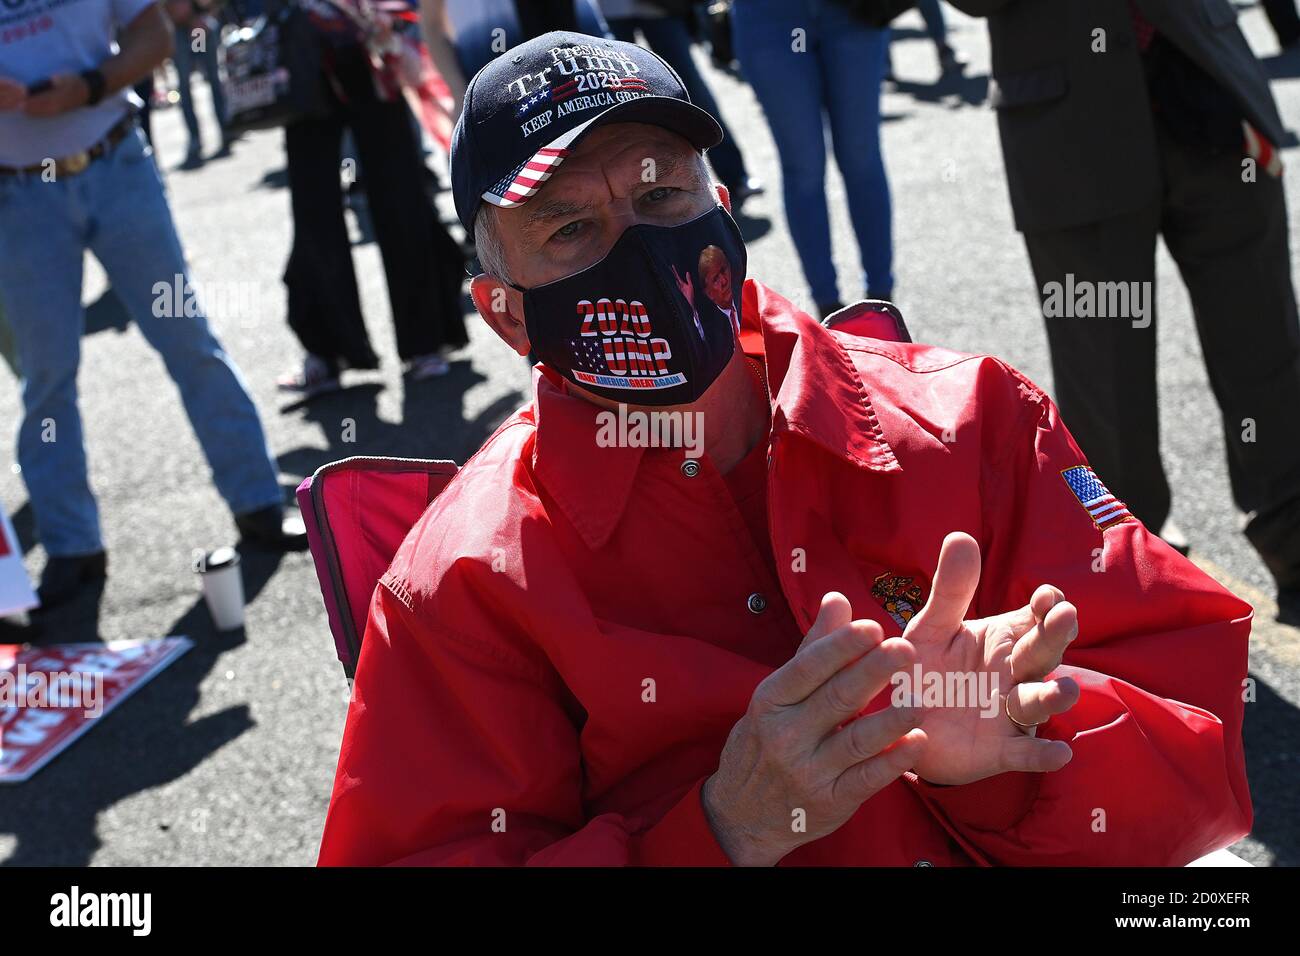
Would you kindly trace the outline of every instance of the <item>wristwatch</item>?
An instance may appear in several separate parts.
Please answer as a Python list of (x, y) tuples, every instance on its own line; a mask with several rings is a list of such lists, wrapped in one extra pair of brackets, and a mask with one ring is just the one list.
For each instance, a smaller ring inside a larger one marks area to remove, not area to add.
[(101, 102), (104, 96), (107, 82), (103, 72), (97, 68), (83, 71), (79, 74), (88, 87), (89, 93), (86, 106), (94, 106)]

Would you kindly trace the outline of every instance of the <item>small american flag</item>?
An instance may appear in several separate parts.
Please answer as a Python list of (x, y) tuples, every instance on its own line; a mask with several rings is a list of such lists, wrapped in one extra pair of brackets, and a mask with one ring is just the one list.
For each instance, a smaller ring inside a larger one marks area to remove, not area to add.
[(1125, 505), (1112, 495), (1090, 467), (1081, 465), (1062, 470), (1061, 474), (1073, 494), (1088, 513), (1096, 527), (1103, 531), (1114, 525), (1134, 518)]
[(519, 166), (488, 191), (483, 198), (499, 206), (506, 208), (519, 205), (533, 195), (552, 174), (569, 152), (566, 148), (546, 147), (537, 151), (532, 158)]
[(600, 343), (594, 338), (589, 337), (582, 339), (571, 339), (570, 343), (576, 366), (580, 368), (587, 369), (600, 374), (608, 374), (609, 370), (604, 361)]

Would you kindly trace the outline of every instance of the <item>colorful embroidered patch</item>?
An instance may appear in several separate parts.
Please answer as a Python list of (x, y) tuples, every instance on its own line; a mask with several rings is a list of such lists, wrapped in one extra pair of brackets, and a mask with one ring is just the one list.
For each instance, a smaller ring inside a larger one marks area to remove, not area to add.
[(1063, 470), (1061, 474), (1071, 492), (1087, 512), (1097, 528), (1102, 531), (1122, 522), (1135, 519), (1124, 504), (1112, 495), (1090, 467), (1081, 465)]
[(923, 607), (925, 602), (921, 584), (914, 583), (915, 578), (889, 572), (885, 572), (874, 579), (871, 590), (871, 594), (898, 625), (905, 629), (912, 617)]

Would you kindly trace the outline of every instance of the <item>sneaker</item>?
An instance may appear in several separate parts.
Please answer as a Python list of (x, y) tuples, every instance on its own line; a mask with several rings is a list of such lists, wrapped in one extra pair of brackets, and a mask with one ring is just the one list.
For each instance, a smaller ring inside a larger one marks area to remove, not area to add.
[(450, 365), (442, 355), (433, 353), (415, 357), (408, 362), (403, 374), (412, 381), (417, 381), (444, 375), (450, 371)]
[(290, 371), (276, 380), (277, 387), (282, 391), (293, 393), (305, 398), (310, 398), (342, 388), (340, 374), (335, 367), (319, 356), (310, 353), (306, 356), (301, 370)]
[(1159, 532), (1159, 537), (1182, 556), (1187, 557), (1190, 553), (1190, 545), (1184, 532), (1168, 517)]

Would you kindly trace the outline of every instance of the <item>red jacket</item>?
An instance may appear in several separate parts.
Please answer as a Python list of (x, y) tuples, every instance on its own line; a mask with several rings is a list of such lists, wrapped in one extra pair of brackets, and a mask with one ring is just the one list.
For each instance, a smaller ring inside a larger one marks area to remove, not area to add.
[(699, 792), (758, 682), (793, 654), (827, 590), (843, 591), (857, 616), (874, 618), (891, 634), (924, 599), (945, 533), (963, 529), (980, 542), (985, 565), (972, 618), (1024, 606), (1037, 584), (1054, 583), (1077, 606), (1081, 629), (1058, 671), (1082, 685), (1078, 705), (1039, 728), (1041, 736), (1069, 741), (1074, 759), (1056, 774), (1006, 774), (959, 787), (933, 787), (908, 774), (872, 798), (839, 830), (789, 854), (785, 864), (941, 865), (1040, 864), (1182, 865), (1249, 832), (1252, 817), (1240, 737), (1251, 609), (1133, 520), (1097, 526), (1061, 474), (1085, 460), (1043, 392), (999, 359), (831, 332), (752, 279), (744, 285), (742, 337), (750, 354), (763, 353), (772, 400), (768, 496), (771, 543), (779, 581), (754, 544), (723, 480), (706, 458), (690, 477), (680, 449), (596, 446), (596, 408), (538, 372), (535, 400), (501, 426), (413, 527), (374, 596), (320, 852), (321, 864), (725, 864), (701, 809)]

